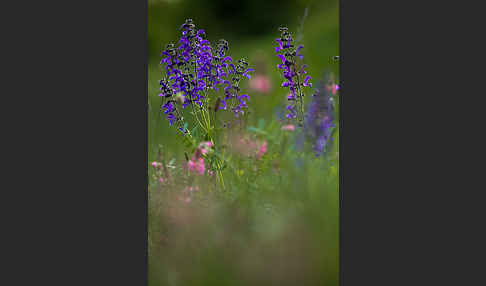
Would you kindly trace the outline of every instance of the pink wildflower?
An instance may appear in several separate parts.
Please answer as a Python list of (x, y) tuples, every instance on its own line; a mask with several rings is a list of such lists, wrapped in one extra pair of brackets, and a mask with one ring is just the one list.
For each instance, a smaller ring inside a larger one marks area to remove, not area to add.
[(205, 142), (200, 143), (199, 148), (198, 148), (200, 153), (203, 155), (208, 153), (210, 148), (213, 146), (213, 143), (209, 141)]
[(202, 158), (198, 158), (200, 159), (193, 158), (193, 160), (188, 161), (187, 166), (189, 170), (197, 173), (200, 175), (203, 175), (205, 171), (204, 159)]
[(290, 124), (288, 125), (286, 125), (282, 126), (281, 130), (290, 131), (294, 131), (295, 129), (294, 125)]
[(162, 183), (164, 182), (164, 179), (163, 178), (159, 178), (159, 182)]
[(250, 82), (250, 88), (262, 93), (266, 93), (270, 91), (271, 87), (271, 83), (268, 77), (263, 75), (257, 75), (251, 79)]
[(152, 167), (157, 168), (161, 166), (162, 166), (162, 164), (155, 161), (151, 163)]
[(259, 147), (257, 155), (257, 159), (261, 159), (261, 158), (267, 151), (267, 143), (265, 140), (264, 143)]
[(335, 95), (337, 91), (338, 89), (339, 91), (339, 85), (335, 84), (333, 84), (332, 87), (332, 94)]

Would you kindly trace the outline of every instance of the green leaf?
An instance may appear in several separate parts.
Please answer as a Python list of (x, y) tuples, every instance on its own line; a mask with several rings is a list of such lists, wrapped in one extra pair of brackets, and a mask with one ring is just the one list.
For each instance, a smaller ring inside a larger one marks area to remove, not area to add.
[(258, 128), (260, 129), (264, 129), (265, 120), (262, 118), (260, 118), (258, 122)]
[(225, 169), (226, 169), (227, 165), (228, 166), (226, 162), (227, 161), (223, 161), (223, 163), (220, 169), (221, 171)]
[(248, 131), (257, 133), (258, 134), (267, 135), (267, 132), (258, 128), (251, 126), (249, 128), (248, 126)]
[(195, 143), (193, 139), (188, 136), (182, 136), (182, 142), (184, 145), (186, 147), (192, 150), (195, 146)]

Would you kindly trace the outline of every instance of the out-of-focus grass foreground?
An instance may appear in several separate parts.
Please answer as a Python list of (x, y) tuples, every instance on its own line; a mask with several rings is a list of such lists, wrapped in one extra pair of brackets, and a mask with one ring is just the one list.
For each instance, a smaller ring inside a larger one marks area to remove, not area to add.
[[(149, 285), (212, 285), (339, 285), (339, 99), (340, 95), (338, 61), (339, 49), (338, 0), (306, 1), (250, 0), (246, 1), (148, 0), (148, 149), (149, 153), (148, 224)], [(284, 36), (279, 28), (286, 26), (296, 46), (287, 47), (275, 40)], [(217, 51), (225, 46), (218, 39), (226, 39), (228, 48), (219, 60)], [(190, 89), (202, 96), (196, 100), (184, 92)], [(290, 74), (293, 67), (304, 67), (305, 73)], [(297, 87), (294, 101), (291, 88), (294, 83)], [(295, 104), (296, 116), (292, 119), (292, 107), (288, 104)], [(184, 38), (192, 34), (188, 41), (186, 47)]]

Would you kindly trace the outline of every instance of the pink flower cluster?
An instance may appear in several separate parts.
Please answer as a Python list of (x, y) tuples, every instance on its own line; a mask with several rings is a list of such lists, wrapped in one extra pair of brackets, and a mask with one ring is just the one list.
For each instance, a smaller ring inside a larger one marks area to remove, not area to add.
[(192, 160), (188, 161), (187, 166), (189, 170), (190, 171), (194, 172), (200, 175), (204, 175), (205, 169), (204, 159), (202, 158), (193, 158)]
[(167, 180), (165, 178), (164, 180), (163, 174), (161, 169), (162, 165), (162, 163), (155, 161), (154, 160), (151, 164), (151, 165), (155, 170), (154, 178), (158, 181), (158, 182), (163, 183)]
[(339, 85), (335, 84), (333, 84), (332, 87), (332, 93), (334, 96), (339, 89)]
[(212, 148), (213, 144), (214, 143), (207, 141), (209, 142), (203, 142), (199, 145), (194, 154), (191, 160), (187, 162), (187, 166), (188, 170), (195, 173), (200, 175), (204, 175), (205, 171), (205, 165), (204, 160), (202, 156), (208, 153), (211, 148)]
[(152, 167), (156, 168), (157, 169), (161, 167), (162, 167), (162, 163), (154, 161), (154, 162), (151, 163)]
[(295, 130), (295, 126), (291, 124), (287, 125), (282, 126), (281, 130), (288, 131), (293, 131)]
[(262, 145), (258, 148), (257, 157), (256, 155), (257, 159), (261, 159), (261, 158), (267, 151), (267, 143), (265, 140)]

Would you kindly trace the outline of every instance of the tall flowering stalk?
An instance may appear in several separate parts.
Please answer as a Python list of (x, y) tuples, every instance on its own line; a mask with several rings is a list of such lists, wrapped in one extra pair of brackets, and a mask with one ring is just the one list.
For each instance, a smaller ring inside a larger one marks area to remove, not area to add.
[(315, 90), (312, 100), (309, 104), (307, 111), (304, 129), (306, 137), (312, 142), (313, 148), (317, 158), (329, 145), (332, 132), (335, 126), (335, 116), (334, 112), (335, 108), (333, 96), (336, 94), (338, 87), (333, 80), (332, 75), (326, 73)]
[[(248, 94), (242, 94), (239, 84), (244, 77), (250, 78), (249, 72), (254, 69), (248, 68), (248, 64), (244, 59), (240, 59), (235, 66), (232, 58), (225, 53), (229, 50), (228, 41), (220, 40), (216, 47), (212, 47), (209, 41), (205, 39), (205, 30), (197, 30), (191, 19), (187, 19), (185, 23), (180, 27), (182, 35), (177, 46), (169, 43), (162, 53), (164, 57), (160, 63), (165, 66), (166, 76), (160, 81), (161, 89), (160, 96), (166, 99), (162, 107), (164, 113), (170, 125), (176, 125), (183, 134), (189, 134), (181, 110), (190, 106), (194, 119), (209, 135), (212, 128), (210, 113), (220, 110), (232, 110), (236, 116), (244, 114), (244, 110), (247, 106)], [(221, 95), (210, 96), (210, 91), (222, 91)], [(219, 103), (214, 108), (210, 107), (210, 103)]]
[(289, 119), (297, 118), (300, 126), (303, 126), (304, 116), (304, 94), (303, 87), (310, 87), (313, 85), (308, 81), (312, 78), (308, 75), (306, 75), (305, 67), (308, 66), (303, 63), (303, 56), (301, 53), (302, 45), (295, 47), (293, 37), (286, 27), (280, 27), (281, 37), (276, 39), (276, 41), (279, 45), (275, 47), (275, 51), (282, 62), (277, 67), (282, 70), (282, 74), (285, 79), (281, 86), (288, 88), (290, 92), (287, 98), (289, 102), (288, 106), (286, 107), (287, 111), (286, 117)]
[(205, 31), (201, 29), (197, 30), (191, 18), (187, 20), (180, 26), (181, 36), (177, 44), (168, 44), (162, 55), (161, 63), (165, 69), (165, 76), (160, 80), (161, 90), (160, 96), (164, 99), (161, 108), (170, 125), (174, 126), (186, 136), (193, 138), (189, 128), (189, 122), (183, 117), (183, 110), (189, 108), (193, 121), (203, 132), (201, 138), (195, 138), (201, 140), (206, 137), (215, 147), (215, 113), (221, 110), (232, 111), (237, 118), (244, 113), (249, 99), (248, 94), (243, 94), (239, 85), (243, 78), (250, 78), (249, 72), (253, 70), (243, 58), (234, 63), (231, 57), (226, 54), (229, 48), (228, 42), (221, 39), (215, 47), (207, 40)]

